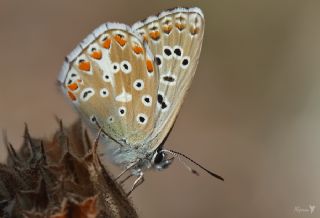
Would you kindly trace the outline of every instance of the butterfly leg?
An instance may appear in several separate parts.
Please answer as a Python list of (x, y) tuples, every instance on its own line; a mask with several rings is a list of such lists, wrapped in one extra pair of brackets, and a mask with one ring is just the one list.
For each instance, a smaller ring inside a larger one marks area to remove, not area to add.
[(126, 177), (126, 178), (119, 182), (120, 185), (121, 183), (121, 185), (134, 175), (131, 174)]
[(125, 173), (137, 164), (137, 162), (135, 162), (131, 164), (124, 170), (114, 179), (117, 180)]
[(138, 178), (137, 178), (133, 184), (132, 188), (131, 189), (128, 193), (127, 196), (128, 196), (140, 185), (144, 182), (144, 176), (142, 171), (140, 171), (139, 174)]

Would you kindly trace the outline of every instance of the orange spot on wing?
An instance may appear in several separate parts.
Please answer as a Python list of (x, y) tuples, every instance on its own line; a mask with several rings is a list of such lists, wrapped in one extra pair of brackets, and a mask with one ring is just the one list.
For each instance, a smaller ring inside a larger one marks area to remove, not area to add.
[(116, 41), (117, 41), (120, 46), (124, 46), (125, 45), (127, 41), (118, 35), (117, 35), (114, 37)]
[(185, 25), (181, 23), (176, 23), (175, 25), (180, 31), (184, 29), (185, 27)]
[(190, 31), (192, 35), (197, 35), (195, 34), (199, 33), (200, 29), (199, 31), (199, 28), (195, 27), (197, 28), (191, 28)]
[(78, 88), (78, 84), (77, 83), (73, 83), (69, 85), (68, 84), (68, 88), (72, 91), (79, 89)]
[(143, 48), (139, 46), (135, 46), (134, 45), (133, 50), (136, 54), (141, 54), (143, 52)]
[(90, 63), (91, 62), (85, 61), (81, 62), (80, 62), (78, 67), (80, 68), (78, 69), (85, 71), (89, 71), (91, 66)]
[(69, 97), (72, 101), (76, 101), (76, 96), (70, 91), (67, 92), (67, 93)]
[(92, 52), (90, 56), (95, 59), (96, 59), (100, 60), (102, 57), (102, 52), (100, 51), (95, 51), (93, 52)]
[(143, 35), (143, 40), (144, 42), (148, 42), (148, 38), (147, 35)]
[(149, 33), (150, 37), (155, 40), (158, 40), (160, 37), (160, 32), (158, 31), (153, 31)]
[(148, 72), (153, 72), (154, 68), (153, 69), (153, 64), (151, 60), (147, 60), (146, 63), (147, 68)]
[(163, 30), (166, 34), (169, 34), (171, 32), (172, 28), (172, 26), (165, 26), (164, 25)]
[(107, 49), (109, 49), (111, 44), (111, 39), (106, 39), (103, 44), (103, 47)]

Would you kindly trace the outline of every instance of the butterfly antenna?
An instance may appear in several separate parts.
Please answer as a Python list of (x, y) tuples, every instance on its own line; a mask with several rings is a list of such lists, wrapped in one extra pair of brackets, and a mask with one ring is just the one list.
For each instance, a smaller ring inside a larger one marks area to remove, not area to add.
[(180, 157), (181, 156), (185, 158), (191, 162), (199, 167), (210, 175), (220, 180), (224, 181), (224, 178), (218, 175), (207, 169), (195, 161), (193, 160), (189, 157), (184, 154), (181, 153), (176, 151), (170, 150), (163, 150), (161, 151), (167, 152), (173, 155), (178, 158), (179, 161), (192, 173), (196, 175), (200, 175), (199, 174), (196, 170), (193, 169), (184, 162)]

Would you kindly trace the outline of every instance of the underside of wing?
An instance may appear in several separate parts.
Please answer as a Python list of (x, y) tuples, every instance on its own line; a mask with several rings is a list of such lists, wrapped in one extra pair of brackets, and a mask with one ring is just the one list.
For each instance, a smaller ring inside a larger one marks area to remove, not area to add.
[(157, 103), (157, 89), (159, 76), (156, 68), (153, 64), (153, 56), (149, 49), (144, 46), (140, 36), (136, 35), (128, 26), (121, 24), (114, 24), (108, 23), (102, 25), (94, 31), (67, 57), (60, 75), (59, 79), (63, 92), (68, 96), (72, 103), (88, 124), (97, 132), (99, 124), (107, 137), (120, 144), (128, 146), (138, 146), (142, 144), (146, 138), (152, 133), (154, 126), (154, 113)]
[(165, 138), (169, 132), (176, 118), (181, 106), (186, 93), (190, 86), (195, 73), (199, 58), (201, 49), (204, 32), (204, 18), (200, 8), (177, 8), (172, 10), (163, 12), (157, 16), (150, 17), (143, 21), (138, 22), (133, 25), (132, 29), (141, 35), (150, 48), (155, 58), (155, 62), (158, 66), (159, 70), (159, 86), (157, 96), (157, 110), (155, 114), (155, 129), (148, 139), (148, 145), (155, 149)]

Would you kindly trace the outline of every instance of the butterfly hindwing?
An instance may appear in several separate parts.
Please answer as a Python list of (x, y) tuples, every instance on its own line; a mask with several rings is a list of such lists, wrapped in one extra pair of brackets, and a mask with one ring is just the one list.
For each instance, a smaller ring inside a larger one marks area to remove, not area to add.
[(200, 8), (177, 8), (170, 11), (163, 12), (157, 16), (149, 17), (144, 21), (135, 23), (132, 27), (137, 33), (141, 35), (150, 48), (155, 58), (155, 62), (159, 69), (159, 86), (157, 95), (157, 110), (155, 113), (155, 124), (153, 133), (148, 139), (148, 145), (154, 150), (163, 141), (169, 132), (176, 118), (186, 93), (190, 85), (195, 73), (200, 54), (204, 31), (204, 18)]
[(82, 116), (97, 133), (98, 129), (96, 123), (100, 125), (108, 137), (122, 145), (130, 146), (134, 146), (142, 144), (149, 134), (150, 135), (154, 127), (154, 113), (157, 103), (157, 89), (153, 88), (158, 86), (158, 73), (156, 68), (153, 63), (153, 56), (140, 39), (128, 26), (121, 24), (104, 24), (98, 28), (83, 41), (67, 58), (59, 79), (63, 90), (73, 103), (76, 108)]

